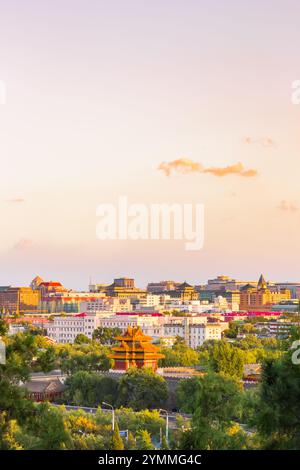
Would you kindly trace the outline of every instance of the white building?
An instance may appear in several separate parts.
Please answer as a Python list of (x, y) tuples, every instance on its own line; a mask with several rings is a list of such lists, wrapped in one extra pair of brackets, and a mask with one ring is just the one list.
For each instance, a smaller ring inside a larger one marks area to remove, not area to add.
[(206, 301), (195, 300), (191, 301), (183, 301), (180, 299), (171, 299), (171, 300), (167, 302), (164, 306), (164, 310), (172, 311), (173, 310), (177, 310), (181, 312), (185, 312), (196, 315), (199, 314), (207, 312), (213, 310), (215, 304), (211, 304)]
[(154, 311), (158, 311), (163, 309), (163, 298), (164, 296), (153, 294), (147, 294), (145, 298), (143, 298), (139, 299), (137, 303), (135, 303), (135, 310), (144, 311), (150, 311), (150, 310)]
[(140, 326), (140, 327), (145, 335), (150, 336), (155, 340), (164, 335), (164, 329), (165, 317), (159, 314), (155, 315), (141, 315), (131, 313), (133, 314), (113, 315), (109, 317), (104, 317), (99, 320), (99, 326), (106, 328), (119, 328), (123, 332), (127, 330), (128, 326)]
[(47, 335), (52, 339), (58, 343), (73, 343), (78, 334), (85, 334), (88, 338), (92, 339), (93, 332), (99, 325), (100, 318), (95, 315), (79, 314), (80, 315), (64, 316), (58, 316), (54, 317), (54, 321), (48, 324), (47, 325)]
[(283, 336), (283, 337), (289, 334), (291, 329), (296, 327), (300, 325), (296, 322), (294, 322), (286, 321), (278, 319), (279, 320), (264, 322), (259, 322), (255, 324), (255, 328), (260, 331), (260, 332), (272, 337)]
[(80, 303), (80, 313), (95, 313), (103, 311), (116, 313), (117, 312), (128, 312), (132, 310), (132, 306), (129, 298), (124, 298), (126, 299), (110, 297), (99, 298), (95, 297), (95, 298), (88, 299)]
[(228, 328), (228, 323), (220, 321), (209, 322), (206, 316), (179, 317), (171, 316), (166, 316), (159, 314), (141, 314), (133, 312), (127, 313), (114, 314), (110, 312), (100, 312), (96, 314), (81, 313), (77, 315), (61, 316), (54, 317), (54, 321), (47, 324), (47, 335), (52, 339), (58, 343), (73, 343), (78, 334), (83, 334), (92, 339), (94, 330), (99, 327), (106, 328), (119, 328), (122, 332), (126, 331), (129, 326), (139, 326), (146, 335), (152, 337), (155, 342), (161, 338), (170, 338), (170, 342), (177, 336), (183, 337), (188, 345), (193, 348), (200, 346), (207, 340), (212, 339), (219, 340), (224, 329)]
[(54, 321), (47, 325), (47, 335), (52, 339), (58, 343), (73, 343), (78, 334), (83, 334), (92, 339), (94, 330), (99, 327), (106, 328), (119, 328), (123, 332), (130, 326), (140, 326), (143, 331), (146, 335), (150, 336), (155, 340), (162, 336), (164, 332), (164, 326), (165, 318), (162, 316), (148, 315), (128, 314), (119, 315), (106, 312), (103, 313), (91, 314), (82, 313), (78, 315), (66, 316), (58, 316), (54, 317)]
[(177, 317), (175, 322), (175, 316), (173, 319), (164, 325), (164, 336), (169, 337), (179, 336), (185, 339), (186, 344), (193, 349), (203, 345), (204, 342), (208, 340), (221, 340), (223, 331), (228, 327), (228, 324), (224, 322), (208, 322), (206, 317), (187, 317), (181, 318)]

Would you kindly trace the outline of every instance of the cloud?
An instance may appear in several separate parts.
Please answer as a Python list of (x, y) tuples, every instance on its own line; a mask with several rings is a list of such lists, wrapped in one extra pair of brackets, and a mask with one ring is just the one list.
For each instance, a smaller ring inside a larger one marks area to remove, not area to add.
[(293, 202), (288, 201), (284, 200), (283, 199), (280, 203), (280, 204), (278, 207), (279, 210), (286, 212), (297, 212), (299, 211), (299, 207)]
[(245, 177), (253, 177), (257, 175), (257, 171), (253, 169), (247, 169), (249, 170), (244, 169), (243, 165), (239, 161), (239, 163), (229, 166), (223, 167), (213, 167), (204, 169), (203, 173), (210, 173), (216, 176), (222, 177), (227, 175), (234, 174), (239, 175)]
[(21, 203), (25, 202), (25, 199), (21, 198), (9, 198), (11, 199), (7, 199), (6, 202), (11, 203)]
[(204, 169), (203, 168), (201, 164), (188, 159), (183, 158), (179, 159), (178, 159), (171, 162), (163, 162), (159, 165), (158, 169), (164, 171), (166, 175), (166, 176), (170, 176), (173, 170), (181, 174), (187, 174), (195, 172), (200, 172)]
[(164, 172), (166, 176), (171, 176), (172, 172), (181, 174), (200, 173), (209, 173), (217, 177), (221, 177), (233, 174), (245, 177), (253, 177), (257, 175), (257, 171), (253, 169), (245, 169), (241, 162), (236, 163), (238, 164), (231, 165), (224, 167), (205, 167), (201, 164), (188, 159), (181, 158), (170, 162), (163, 162), (159, 165), (158, 169)]
[(276, 146), (275, 141), (270, 137), (265, 137), (256, 139), (248, 136), (243, 139), (244, 144), (249, 145), (257, 145), (268, 148), (271, 148)]
[(25, 250), (34, 246), (34, 244), (33, 240), (24, 238), (22, 238), (14, 245), (13, 249), (16, 250)]

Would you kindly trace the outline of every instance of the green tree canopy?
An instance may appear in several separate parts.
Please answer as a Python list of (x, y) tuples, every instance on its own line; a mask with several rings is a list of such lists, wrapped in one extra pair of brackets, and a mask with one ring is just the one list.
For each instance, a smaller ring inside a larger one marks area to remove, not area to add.
[(242, 378), (243, 374), (244, 367), (245, 357), (242, 351), (229, 343), (224, 341), (220, 341), (215, 343), (212, 348), (210, 359), (211, 365), (214, 371), (220, 373), (227, 375), (233, 378)]
[(154, 450), (155, 448), (156, 447), (152, 444), (151, 437), (151, 436), (147, 430), (140, 430), (142, 431), (138, 431), (136, 437), (137, 449), (140, 450)]
[(122, 406), (133, 408), (135, 410), (140, 410), (148, 408), (159, 408), (168, 396), (168, 391), (165, 379), (158, 375), (149, 368), (130, 368), (120, 379), (118, 393), (118, 404)]
[(293, 351), (289, 351), (281, 359), (267, 361), (264, 365), (261, 386), (259, 392), (259, 400), (257, 406), (257, 424), (259, 431), (265, 442), (265, 447), (271, 449), (300, 449), (300, 443), (300, 366), (292, 361)]
[(114, 339), (118, 336), (121, 335), (122, 331), (120, 328), (107, 328), (99, 327), (93, 331), (93, 339), (94, 339), (100, 342), (100, 344), (105, 345), (111, 345), (116, 343), (117, 341)]
[(85, 371), (79, 371), (67, 378), (65, 384), (67, 388), (64, 394), (64, 399), (70, 404), (95, 407), (102, 404), (103, 401), (115, 404), (118, 393), (118, 384), (116, 380), (110, 377), (96, 373), (92, 373)]
[(234, 449), (244, 448), (246, 444), (246, 435), (233, 420), (240, 416), (241, 410), (241, 387), (237, 382), (229, 378), (221, 376), (217, 374), (209, 374), (198, 379), (196, 384), (195, 403), (191, 429), (182, 433), (180, 449), (198, 449), (211, 450)]
[(87, 344), (91, 342), (91, 340), (85, 335), (81, 333), (77, 335), (74, 341), (75, 344)]

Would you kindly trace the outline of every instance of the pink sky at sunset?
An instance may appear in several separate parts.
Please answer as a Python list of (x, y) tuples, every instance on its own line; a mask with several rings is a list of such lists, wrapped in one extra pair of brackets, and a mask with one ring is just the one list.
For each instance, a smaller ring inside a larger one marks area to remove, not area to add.
[[(33, 0), (4, 2), (0, 0), (0, 79), (7, 84), (7, 102), (0, 106), (0, 145), (1, 167), (0, 207), (2, 224), (0, 239), (1, 284), (28, 284), (35, 275), (60, 280), (68, 287), (86, 289), (90, 275), (94, 281), (104, 282), (123, 275), (134, 276), (141, 287), (149, 281), (169, 278), (198, 283), (220, 274), (255, 280), (262, 271), (271, 280), (299, 280), (300, 176), (300, 107), (291, 103), (291, 83), (300, 78), (299, 46), (300, 42), (300, 5), (298, 1), (254, 1), (248, 4), (238, 1), (156, 0), (149, 2), (115, 0), (111, 1), (55, 0), (51, 2)], [(148, 204), (161, 202), (200, 203), (205, 204), (205, 244), (203, 251), (187, 253), (182, 241), (101, 241), (96, 239), (96, 207), (103, 202), (117, 202), (119, 195), (126, 195), (129, 201)], [(164, 162), (170, 163), (184, 158), (210, 171), (174, 171), (168, 176), (157, 168)], [(245, 170), (254, 170), (258, 173), (247, 178), (233, 171), (218, 177), (210, 169), (231, 167), (240, 163)]]

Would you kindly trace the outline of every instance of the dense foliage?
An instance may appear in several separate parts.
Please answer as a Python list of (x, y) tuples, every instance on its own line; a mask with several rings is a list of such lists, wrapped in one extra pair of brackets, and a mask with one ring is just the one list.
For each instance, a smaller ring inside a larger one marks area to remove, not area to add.
[[(171, 348), (162, 348), (165, 357), (160, 364), (166, 367), (181, 366), (197, 368), (197, 374), (189, 379), (181, 380), (176, 392), (176, 405), (181, 413), (188, 413), (189, 417), (179, 414), (176, 426), (171, 429), (169, 443), (165, 438), (165, 420), (157, 409), (165, 407), (170, 393), (164, 378), (148, 369), (130, 369), (117, 380), (105, 374), (112, 365), (109, 355), (112, 339), (110, 332), (98, 332), (92, 341), (81, 335), (73, 345), (53, 345), (38, 331), (29, 331), (8, 336), (6, 323), (0, 320), (0, 335), (6, 346), (6, 364), (0, 365), (0, 449), (149, 449), (159, 446), (163, 448), (200, 449), (300, 449), (300, 365), (291, 357), (294, 353), (290, 348), (293, 340), (299, 338), (299, 331), (292, 331), (289, 338), (261, 338), (256, 335), (252, 323), (240, 325), (238, 330), (232, 327), (222, 341), (208, 341), (196, 351), (191, 349), (179, 338)], [(59, 368), (66, 376), (66, 389), (58, 407), (47, 403), (36, 403), (28, 399), (25, 388), (21, 386), (34, 372), (47, 372)], [(249, 390), (243, 388), (241, 379), (244, 373), (244, 364), (259, 361), (263, 367), (260, 384)], [(67, 411), (64, 404), (98, 408), (94, 414), (77, 411)], [(101, 408), (103, 401), (115, 406), (115, 430), (112, 432), (112, 413)], [(118, 429), (125, 431), (128, 438), (120, 437)], [(241, 337), (236, 334), (242, 332)]]

